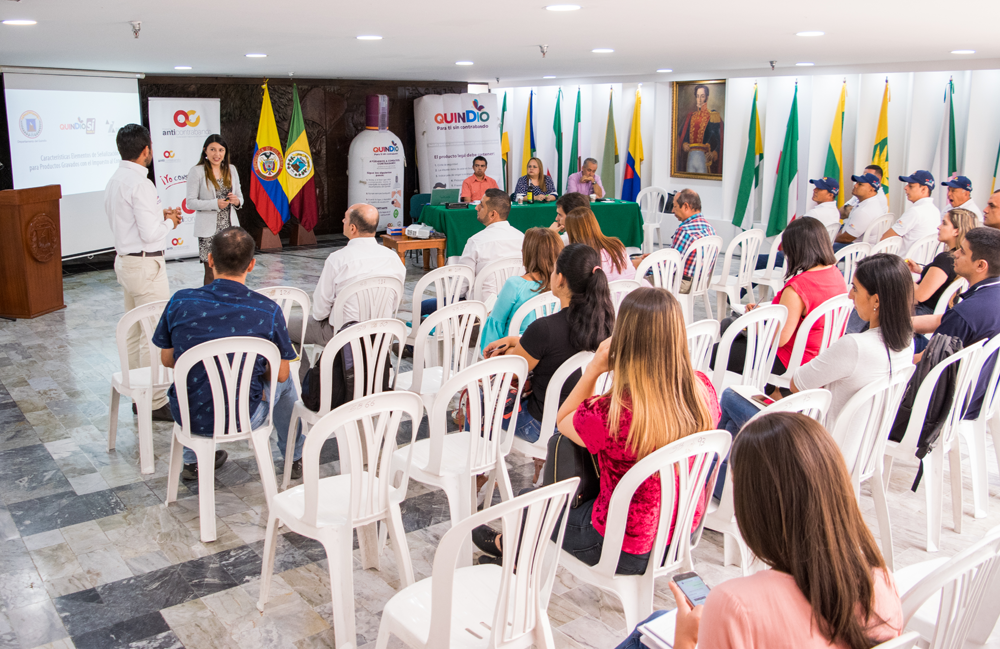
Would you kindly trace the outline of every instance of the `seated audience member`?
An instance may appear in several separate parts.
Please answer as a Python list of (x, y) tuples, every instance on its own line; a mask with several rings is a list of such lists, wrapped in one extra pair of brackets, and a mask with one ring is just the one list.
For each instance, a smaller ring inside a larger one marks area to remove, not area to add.
[(556, 219), (548, 228), (558, 233), (564, 245), (568, 245), (570, 241), (565, 229), (565, 218), (568, 213), (577, 208), (590, 208), (590, 201), (589, 196), (575, 192), (569, 192), (557, 198), (556, 205)]
[(604, 190), (602, 185), (600, 176), (597, 175), (598, 164), (596, 159), (592, 158), (587, 158), (583, 163), (581, 170), (568, 176), (567, 193), (577, 192), (589, 197), (593, 195), (598, 199), (604, 198)]
[(497, 189), (498, 187), (496, 182), (493, 178), (486, 175), (487, 161), (485, 157), (481, 156), (476, 156), (473, 161), (473, 169), (474, 173), (463, 181), (461, 189), (461, 200), (468, 202), (480, 201), (485, 193), (489, 189)]
[(568, 213), (565, 220), (567, 234), (571, 243), (580, 243), (590, 246), (599, 252), (601, 260), (601, 266), (607, 276), (608, 282), (623, 279), (633, 279), (635, 275), (635, 267), (629, 258), (624, 245), (618, 238), (605, 236), (601, 230), (594, 214), (590, 208), (577, 208)]
[[(559, 433), (596, 455), (601, 478), (598, 496), (569, 511), (562, 548), (578, 559), (592, 566), (600, 561), (611, 495), (626, 472), (650, 453), (691, 434), (713, 429), (719, 415), (715, 393), (709, 378), (692, 368), (687, 346), (683, 313), (675, 297), (660, 288), (640, 288), (628, 294), (623, 300), (611, 340), (604, 341), (558, 413)], [(644, 574), (659, 521), (660, 483), (654, 476), (642, 484), (636, 491), (629, 509), (617, 574)], [(480, 550), (500, 556), (503, 541), (488, 528), (478, 528), (473, 537)], [(612, 385), (607, 393), (593, 398), (598, 377), (608, 371), (613, 373)], [(708, 498), (701, 499), (697, 507), (693, 526), (698, 527)], [(656, 340), (662, 353), (649, 354), (649, 340)]]
[[(1000, 230), (980, 226), (969, 231), (954, 256), (954, 267), (956, 274), (969, 282), (969, 288), (959, 296), (959, 301), (942, 315), (917, 315), (913, 320), (915, 333), (948, 335), (960, 338), (965, 347), (1000, 334)], [(965, 419), (975, 419), (979, 414), (995, 360), (994, 356), (985, 363), (966, 413)], [(916, 363), (922, 354), (916, 354)]]
[[(854, 275), (850, 294), (858, 314), (869, 328), (863, 332), (845, 335), (795, 372), (791, 382), (791, 392), (820, 388), (827, 388), (832, 393), (832, 402), (824, 425), (832, 432), (838, 415), (851, 397), (868, 384), (912, 364), (913, 348), (913, 333), (911, 315), (913, 292), (911, 275), (899, 256), (882, 253), (860, 260)], [(719, 426), (736, 436), (747, 421), (759, 412), (759, 408), (731, 389), (725, 389), (721, 397), (722, 418)], [(856, 426), (860, 428), (870, 413), (862, 409), (855, 417)], [(716, 496), (721, 497), (725, 467), (724, 463), (716, 489)], [(852, 457), (852, 449), (844, 449), (845, 457)]]
[[(379, 276), (390, 276), (405, 282), (406, 270), (397, 253), (381, 244), (376, 238), (379, 221), (378, 213), (375, 207), (365, 204), (355, 204), (348, 208), (343, 219), (344, 234), (348, 239), (347, 245), (331, 253), (326, 260), (312, 297), (312, 312), (308, 318), (305, 341), (308, 344), (326, 345), (336, 334), (332, 318), (333, 307), (337, 296), (348, 286), (361, 280)], [(357, 300), (349, 300), (344, 307), (344, 322), (358, 321), (360, 317)], [(288, 326), (293, 331), (301, 331), (301, 316), (294, 312)], [(392, 317), (393, 313), (386, 313), (380, 317)]]
[[(882, 168), (876, 164), (872, 164), (865, 167), (864, 173), (874, 175), (881, 184), (884, 176)], [(888, 200), (886, 192), (880, 190), (877, 196), (878, 202), (883, 214), (889, 212)], [(857, 195), (853, 195), (845, 204), (853, 209), (858, 206), (861, 201)]]
[[(253, 238), (241, 227), (231, 227), (214, 234), (208, 260), (215, 278), (211, 284), (193, 289), (183, 289), (174, 293), (164, 310), (152, 340), (161, 350), (161, 363), (171, 369), (182, 354), (198, 344), (231, 336), (251, 336), (270, 341), (278, 347), (282, 359), (279, 368), (268, 367), (264, 358), (257, 357), (249, 390), (251, 426), (257, 428), (266, 422), (269, 412), (268, 404), (263, 400), (270, 380), (277, 380), (273, 418), (280, 451), (284, 456), (292, 410), (298, 396), (293, 381), (289, 380), (289, 362), (297, 357), (290, 340), (281, 308), (273, 301), (247, 288), (245, 284), (246, 276), (255, 266)], [(190, 416), (192, 434), (212, 437), (214, 428), (214, 400), (204, 367), (198, 364), (188, 374), (189, 412), (180, 413), (175, 385), (168, 389), (169, 405), (175, 421), (180, 422)], [(195, 480), (198, 476), (197, 457), (192, 449), (184, 448), (182, 479)], [(304, 438), (300, 436), (295, 442), (292, 472), (293, 480), (301, 477), (301, 457)], [(215, 467), (220, 468), (227, 458), (226, 450), (216, 450)]]
[(938, 229), (938, 240), (945, 245), (945, 250), (937, 254), (930, 264), (922, 267), (909, 259), (905, 260), (910, 271), (921, 275), (915, 287), (916, 315), (927, 315), (933, 312), (942, 295), (957, 277), (954, 268), (954, 256), (968, 232), (979, 226), (978, 220), (972, 212), (963, 208), (947, 211), (942, 215)]
[(881, 241), (899, 235), (902, 239), (901, 255), (905, 255), (918, 240), (935, 232), (940, 222), (940, 211), (933, 203), (931, 196), (935, 183), (933, 176), (928, 171), (919, 170), (910, 176), (899, 176), (900, 180), (906, 183), (905, 192), (910, 203), (902, 215), (882, 236)]
[(799, 413), (773, 413), (748, 424), (734, 441), (731, 452), (735, 514), (741, 533), (751, 552), (769, 568), (749, 576), (726, 580), (712, 589), (704, 605), (693, 609), (675, 583), (669, 584), (678, 606), (674, 649), (766, 647), (770, 649), (818, 649), (832, 646), (853, 649), (867, 649), (901, 634), (904, 623), (901, 601), (892, 576), (861, 513), (841, 451), (823, 426)]
[[(555, 314), (537, 319), (529, 325), (522, 336), (504, 336), (486, 347), (484, 354), (487, 358), (502, 355), (519, 355), (526, 359), (532, 372), (529, 393), (522, 396), (514, 434), (532, 443), (539, 438), (546, 390), (552, 376), (565, 361), (580, 351), (596, 351), (599, 343), (610, 336), (614, 325), (614, 315), (607, 278), (600, 265), (600, 258), (595, 249), (582, 244), (569, 244), (559, 255), (550, 283), (551, 290), (561, 303), (561, 310)], [(569, 378), (563, 386), (560, 403), (568, 396), (579, 377), (577, 373)], [(535, 483), (543, 462), (536, 461)]]
[(945, 213), (953, 209), (964, 209), (973, 213), (980, 222), (983, 217), (983, 212), (971, 198), (972, 184), (970, 179), (964, 176), (954, 176), (940, 185), (947, 188), (948, 206), (941, 212)]
[[(777, 375), (786, 371), (802, 321), (813, 309), (833, 297), (847, 293), (847, 288), (843, 276), (835, 265), (835, 259), (826, 228), (818, 221), (810, 217), (803, 217), (792, 221), (784, 231), (782, 240), (786, 262), (785, 284), (771, 303), (784, 305), (788, 310), (788, 315), (779, 337), (779, 346), (772, 370)], [(731, 348), (727, 367), (729, 371), (742, 374), (746, 356), (747, 344), (746, 336), (740, 335), (734, 341)], [(802, 363), (809, 363), (818, 354), (822, 332), (822, 323), (817, 323), (809, 333)], [(735, 316), (722, 320), (722, 332), (735, 321)], [(747, 313), (757, 305), (751, 304), (746, 306)], [(715, 351), (710, 366), (715, 367)]]
[[(829, 230), (835, 225), (839, 228), (841, 220), (841, 212), (836, 203), (836, 197), (839, 191), (839, 181), (835, 178), (824, 177), (819, 179), (812, 179), (808, 181), (815, 186), (812, 195), (812, 201), (817, 204), (803, 215), (814, 218), (822, 223)], [(755, 269), (760, 270), (767, 268), (768, 256), (760, 254)], [(781, 268), (784, 263), (784, 254), (780, 251), (776, 253), (773, 268)]]
[(544, 173), (544, 167), (542, 161), (538, 158), (532, 157), (527, 164), (527, 174), (520, 177), (517, 182), (514, 191), (515, 196), (523, 196), (527, 199), (527, 193), (531, 192), (533, 201), (551, 201), (556, 199), (555, 185), (551, 177)]
[[(476, 218), (486, 228), (468, 239), (461, 255), (454, 263), (470, 266), (477, 275), (483, 272), (486, 266), (501, 259), (521, 256), (524, 234), (509, 224), (508, 219), (511, 205), (509, 197), (504, 191), (497, 189), (489, 189), (485, 193), (481, 202), (476, 207)], [(486, 297), (497, 294), (501, 287), (489, 278), (482, 287)]]
[(1000, 229), (1000, 189), (992, 194), (988, 200), (987, 206), (983, 213), (983, 225), (995, 229)]
[[(536, 227), (528, 230), (524, 236), (522, 248), (522, 259), (526, 274), (509, 278), (497, 296), (497, 300), (484, 326), (481, 338), (481, 349), (485, 350), (489, 344), (507, 335), (512, 318), (518, 309), (531, 298), (550, 290), (551, 277), (555, 268), (556, 261), (564, 246), (558, 235), (551, 229)], [(519, 334), (523, 334), (525, 330), (536, 318), (533, 311), (523, 320)]]
[(684, 263), (683, 275), (680, 292), (685, 294), (690, 292), (691, 283), (697, 258), (694, 253), (689, 253), (690, 246), (700, 238), (716, 235), (715, 230), (703, 216), (700, 197), (694, 190), (684, 189), (676, 194), (674, 198), (674, 215), (680, 223), (674, 232), (670, 246), (678, 251)]
[(854, 182), (853, 195), (860, 201), (853, 209), (848, 220), (844, 223), (834, 242), (834, 251), (838, 251), (863, 236), (867, 228), (877, 219), (887, 213), (878, 197), (882, 195), (880, 178), (870, 172), (863, 175), (851, 177)]

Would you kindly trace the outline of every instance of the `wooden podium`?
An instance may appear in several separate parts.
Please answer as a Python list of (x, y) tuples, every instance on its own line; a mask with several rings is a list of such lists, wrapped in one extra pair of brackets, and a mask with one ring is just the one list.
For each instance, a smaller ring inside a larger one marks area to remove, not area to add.
[(61, 188), (58, 184), (34, 188), (0, 191), (0, 296), (0, 316), (11, 318), (31, 318), (64, 308), (62, 275), (59, 206)]

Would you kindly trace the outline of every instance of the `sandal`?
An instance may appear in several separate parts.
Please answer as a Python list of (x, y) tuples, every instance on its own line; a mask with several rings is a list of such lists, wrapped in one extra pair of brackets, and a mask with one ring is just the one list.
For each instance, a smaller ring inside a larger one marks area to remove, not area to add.
[(472, 530), (472, 539), (475, 546), (485, 553), (492, 556), (498, 557), (502, 557), (502, 549), (500, 541), (501, 533), (496, 531), (487, 525), (482, 525)]

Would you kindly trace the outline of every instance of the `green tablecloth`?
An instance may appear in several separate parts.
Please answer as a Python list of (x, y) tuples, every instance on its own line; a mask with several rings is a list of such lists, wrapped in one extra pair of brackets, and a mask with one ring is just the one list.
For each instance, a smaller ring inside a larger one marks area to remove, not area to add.
[[(467, 241), (470, 237), (484, 229), (477, 219), (474, 208), (449, 210), (441, 206), (426, 205), (420, 215), (420, 222), (430, 226), (447, 236), (445, 255), (449, 257), (461, 255)], [(591, 205), (602, 231), (605, 235), (617, 237), (628, 247), (641, 247), (643, 238), (643, 220), (637, 202), (616, 201), (606, 203), (595, 203)], [(523, 232), (532, 227), (547, 227), (555, 221), (556, 207), (554, 202), (526, 205), (513, 205), (508, 219), (511, 225)]]

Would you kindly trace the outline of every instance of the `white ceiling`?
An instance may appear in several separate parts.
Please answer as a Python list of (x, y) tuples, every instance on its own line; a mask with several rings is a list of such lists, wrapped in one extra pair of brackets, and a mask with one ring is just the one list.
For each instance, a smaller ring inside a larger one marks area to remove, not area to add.
[[(811, 0), (705, 0), (686, 2), (643, 0), (547, 0), (576, 2), (584, 8), (567, 14), (545, 11), (546, 0), (442, 0), (354, 2), (313, 0), (0, 0), (0, 19), (28, 18), (39, 22), (30, 27), (0, 26), (0, 65), (124, 71), (161, 74), (298, 77), (476, 81), (538, 83), (605, 78), (636, 79), (769, 74), (769, 60), (776, 60), (779, 75), (879, 64), (891, 68), (918, 63), (917, 68), (955, 69), (989, 67), (1000, 61), (1000, 40), (994, 35), (998, 0), (964, 0), (944, 4), (898, 0), (834, 3)], [(796, 37), (796, 31), (823, 30), (827, 35), (817, 38)], [(142, 20), (141, 36), (135, 40), (128, 22)], [(953, 49), (974, 49), (977, 53), (968, 57), (949, 54)], [(382, 41), (357, 41), (361, 34), (381, 34)], [(816, 69), (795, 68), (795, 62), (815, 62)], [(592, 54), (597, 47), (614, 48), (614, 54)], [(249, 52), (266, 52), (267, 59), (245, 58)], [(658, 68), (673, 68), (674, 75), (656, 75)], [(192, 71), (175, 72), (175, 65), (192, 65)], [(474, 66), (455, 66), (458, 60), (473, 60)], [(540, 43), (550, 47), (544, 60), (539, 51)], [(544, 75), (556, 75), (556, 81), (541, 81)]]

